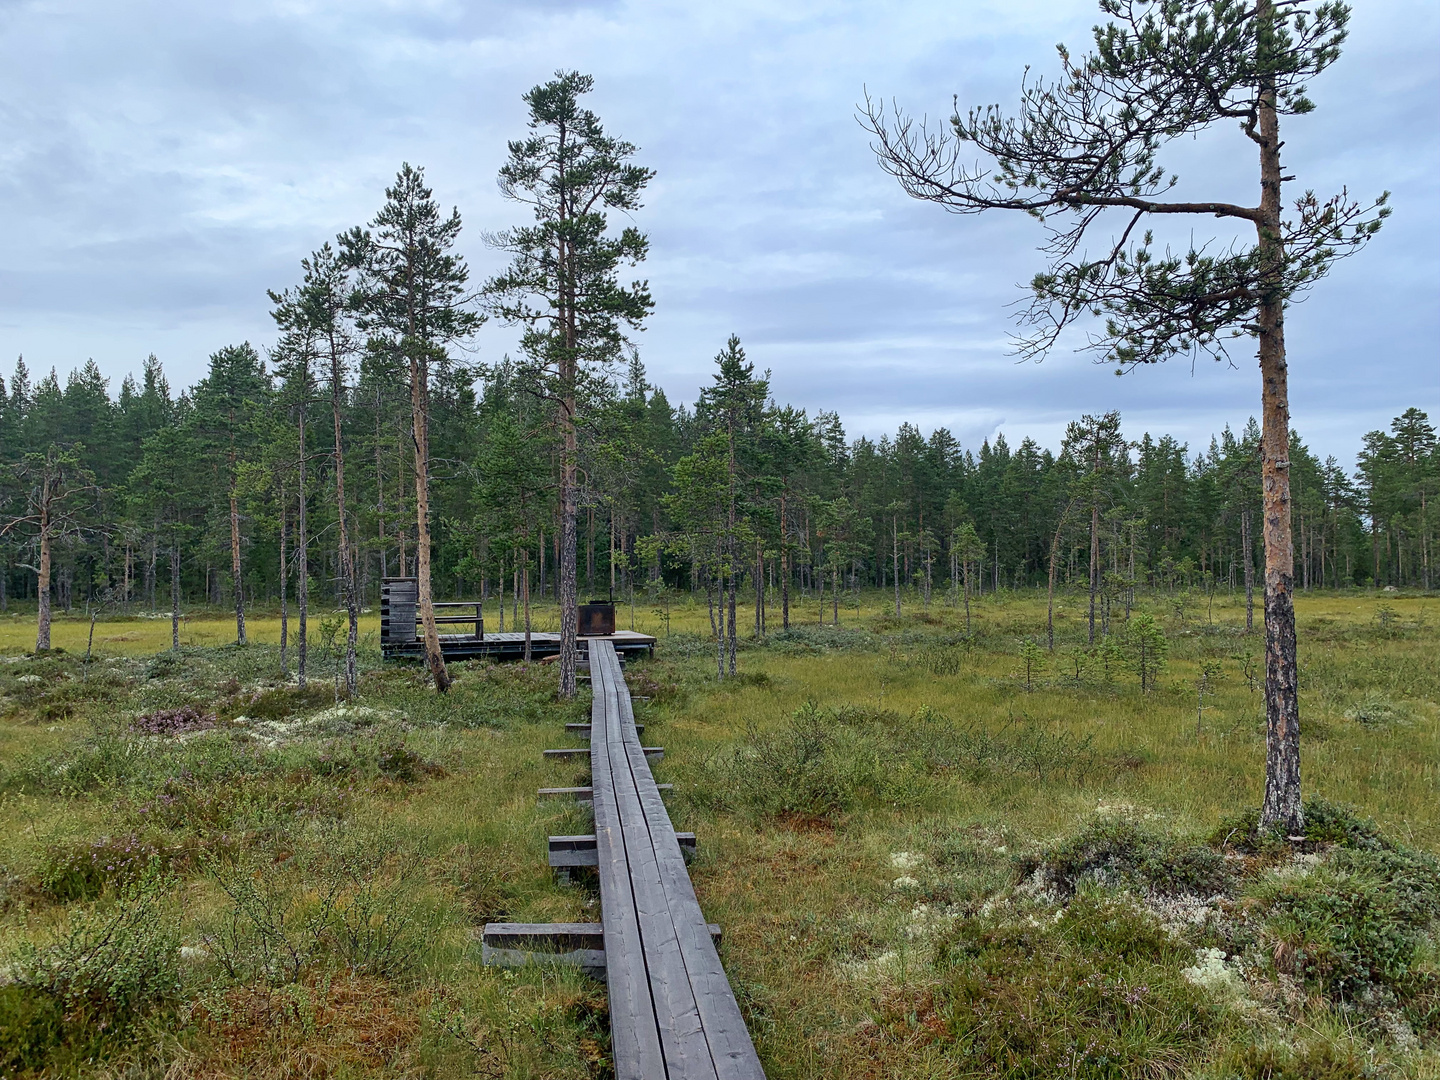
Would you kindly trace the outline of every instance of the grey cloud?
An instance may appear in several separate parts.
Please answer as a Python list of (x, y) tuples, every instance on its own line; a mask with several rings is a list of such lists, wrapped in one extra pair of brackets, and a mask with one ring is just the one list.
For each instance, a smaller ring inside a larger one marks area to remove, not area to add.
[[(1075, 413), (1121, 406), (1132, 429), (1172, 430), (1196, 448), (1253, 412), (1259, 384), (1243, 342), (1233, 369), (1176, 364), (1118, 379), (1079, 356), (1059, 353), (1042, 366), (1016, 366), (1006, 352), (1018, 287), (1042, 266), (1041, 231), (1029, 220), (957, 218), (909, 200), (876, 168), (853, 112), (866, 88), (943, 121), (955, 92), (963, 102), (1013, 104), (1024, 65), (1053, 71), (1055, 41), (1082, 47), (1098, 14), (1090, 0), (692, 5), (631, 2), (127, 4), (0, 4), (0, 201), (9, 242), (0, 254), (0, 355), (24, 351), (34, 367), (68, 367), (92, 355), (115, 379), (156, 350), (177, 384), (192, 381), (219, 344), (270, 334), (264, 290), (293, 281), (299, 257), (344, 227), (370, 218), (401, 159), (424, 165), (441, 201), (460, 205), (468, 226), (464, 244), (477, 279), (498, 265), (479, 233), (520, 219), (493, 186), (506, 139), (523, 133), (522, 91), (564, 66), (596, 74), (595, 105), (610, 129), (636, 142), (659, 175), (637, 220), (653, 239), (647, 276), (660, 304), (640, 344), (653, 378), (676, 400), (692, 399), (726, 333), (738, 331), (783, 398), (814, 409), (839, 409), (852, 433), (878, 434), (904, 419), (950, 427), (970, 443), (993, 433), (1055, 435)], [(1420, 0), (1358, 6), (1348, 55), (1313, 85), (1320, 111), (1286, 124), (1287, 156), (1305, 187), (1395, 192), (1396, 217), (1365, 254), (1338, 269), (1289, 319), (1296, 422), (1321, 452), (1352, 453), (1359, 434), (1413, 404), (1439, 409), (1440, 137), (1433, 121), (1440, 14)], [(1166, 154), (1187, 188), (1248, 197), (1255, 187), (1249, 153), (1234, 131), (1217, 131)], [(514, 347), (515, 334), (493, 325), (482, 334), (482, 356)]]

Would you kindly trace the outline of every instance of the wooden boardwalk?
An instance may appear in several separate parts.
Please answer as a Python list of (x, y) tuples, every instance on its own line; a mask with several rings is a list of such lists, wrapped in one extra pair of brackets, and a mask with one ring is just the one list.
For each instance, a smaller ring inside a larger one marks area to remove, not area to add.
[[(616, 1080), (763, 1080), (764, 1073), (716, 950), (718, 930), (705, 922), (686, 867), (682, 844), (693, 847), (694, 837), (675, 833), (650, 768), (639, 734), (615, 646), (609, 639), (589, 640), (589, 660), (593, 697), (590, 731), (591, 788), (583, 793), (592, 801), (595, 823), (592, 856), (588, 837), (551, 837), (552, 865), (595, 865), (601, 893), (601, 950), (595, 950), (593, 928), (580, 924), (554, 927), (557, 942), (571, 946), (575, 962), (594, 971), (603, 966), (608, 990)], [(488, 960), (514, 962), (514, 941), (537, 941), (545, 928), (493, 924), (484, 931)]]

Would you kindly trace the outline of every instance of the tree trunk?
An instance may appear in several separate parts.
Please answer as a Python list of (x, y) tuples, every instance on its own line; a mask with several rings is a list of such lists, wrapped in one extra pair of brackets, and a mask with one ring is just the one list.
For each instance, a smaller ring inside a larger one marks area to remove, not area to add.
[(451, 684), (441, 648), (434, 613), (432, 592), (428, 484), (428, 360), (416, 354), (415, 349), (425, 347), (412, 341), (410, 363), (412, 426), (415, 455), (416, 517), (417, 524), (416, 559), (419, 613), (423, 626), (426, 659), (438, 692), (447, 692)]
[[(1090, 531), (1089, 579), (1088, 632), (1088, 643), (1093, 646), (1095, 641), (1096, 619), (1096, 604), (1099, 587), (1099, 524), (1098, 501), (1093, 501)], [(1099, 452), (1097, 447), (1096, 454), (1096, 471), (1098, 474), (1098, 456)]]
[(381, 394), (377, 383), (376, 394), (375, 468), (377, 496), (377, 541), (381, 581), (388, 576), (388, 558), (386, 548), (384, 483), (382, 465), (381, 416)]
[(279, 644), (281, 677), (287, 680), (289, 675), (288, 662), (289, 619), (288, 606), (288, 515), (283, 480), (279, 486), (279, 498), (281, 521), (279, 544), (279, 560), (280, 638)]
[(232, 436), (229, 454), (229, 500), (232, 576), (234, 595), (237, 632), (237, 643), (243, 645), (247, 643), (241, 561), (237, 484), (238, 483), (236, 453)]
[(730, 545), (731, 549), (728, 597), (727, 602), (727, 673), (731, 676), (736, 675), (737, 633), (737, 575), (734, 570), (734, 546), (732, 533)]
[[(1301, 791), (1296, 629), (1293, 602), (1294, 556), (1291, 517), (1287, 364), (1283, 331), (1284, 299), (1279, 287), (1284, 254), (1281, 239), (1281, 168), (1276, 97), (1272, 82), (1262, 86), (1259, 126), (1262, 223), (1258, 226), (1260, 254), (1271, 272), (1271, 290), (1262, 298), (1259, 310), (1259, 360), (1263, 386), (1262, 483), (1265, 566), (1266, 684), (1267, 740), (1266, 777), (1261, 826), (1283, 828), (1289, 836), (1303, 834)], [(1270, 0), (1261, 0), (1261, 18), (1273, 17)]]
[(152, 531), (150, 536), (149, 553), (145, 583), (146, 597), (149, 610), (154, 612), (156, 608), (157, 540), (156, 534)]
[(338, 345), (332, 338), (330, 346), (331, 363), (332, 414), (334, 433), (334, 460), (338, 537), (343, 596), (348, 622), (345, 662), (345, 680), (347, 696), (353, 697), (358, 691), (357, 657), (358, 631), (358, 602), (355, 563), (349, 540), (346, 515), (342, 414), (343, 380)]
[[(1049, 561), (1047, 601), (1047, 629), (1048, 651), (1053, 653), (1054, 647), (1053, 614), (1054, 606), (1053, 600), (1056, 577), (1059, 538), (1064, 523), (1063, 518), (1057, 529), (1052, 543)], [(1093, 608), (1092, 606), (1091, 641), (1093, 645)], [(968, 605), (967, 607), (967, 630), (968, 628)]]
[(892, 515), (892, 563), (894, 582), (894, 609), (897, 619), (901, 614), (901, 601), (898, 540), (898, 517)]
[[(307, 681), (308, 639), (308, 508), (307, 504), (308, 472), (306, 457), (305, 404), (302, 399), (299, 411), (298, 422), (299, 455), (298, 464), (299, 487), (297, 513), (297, 535), (296, 540), (298, 625), (297, 630), (297, 683), (303, 688)], [(302, 395), (308, 383), (308, 369), (302, 381)]]
[(39, 511), (39, 564), (37, 572), (37, 587), (38, 607), (36, 652), (51, 649), (51, 548), (50, 507), (52, 488), (52, 481), (47, 474), (43, 482)]
[(576, 425), (575, 360), (573, 349), (567, 348), (562, 367), (563, 396), (561, 403), (562, 450), (560, 475), (561, 543), (559, 572), (560, 644), (560, 694), (563, 699), (572, 700), (576, 695), (578, 606), (577, 540), (578, 510), (576, 483), (578, 445)]
[(1242, 546), (1244, 550), (1243, 570), (1246, 608), (1246, 632), (1253, 631), (1254, 606), (1253, 601), (1254, 572), (1253, 561), (1253, 541), (1251, 533), (1250, 509), (1242, 510), (1241, 518)]
[[(781, 566), (781, 578), (780, 583), (782, 607), (782, 630), (789, 630), (789, 592), (791, 568), (789, 550), (782, 547)], [(783, 515), (783, 501), (782, 503), (782, 517)]]
[(172, 649), (178, 651), (180, 646), (178, 633), (180, 597), (180, 551), (178, 538), (172, 537), (170, 552), (171, 620), (172, 640)]
[[(710, 611), (711, 621), (717, 649), (717, 680), (723, 681), (725, 673), (726, 636), (724, 630), (724, 582), (722, 577), (713, 582), (707, 575), (707, 603)], [(718, 621), (716, 605), (712, 597), (712, 584), (719, 590)]]
[(764, 576), (763, 543), (757, 535), (756, 544), (755, 585), (755, 635), (757, 639), (762, 638), (764, 631)]
[(532, 656), (532, 638), (529, 577), (528, 552), (522, 552), (523, 567), (521, 581), (523, 594), (524, 630), (524, 642), (523, 661), (527, 664), (531, 662)]

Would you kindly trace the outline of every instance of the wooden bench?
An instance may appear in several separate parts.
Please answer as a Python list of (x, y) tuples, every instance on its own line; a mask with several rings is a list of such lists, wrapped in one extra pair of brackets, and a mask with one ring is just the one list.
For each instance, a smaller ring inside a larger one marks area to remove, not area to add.
[(669, 819), (641, 743), (617, 655), (610, 641), (592, 639), (588, 645), (592, 679), (591, 762), (597, 869), (600, 884), (606, 976), (612, 1031), (612, 1053), (618, 1080), (760, 1080), (764, 1074), (693, 889), (677, 835)]

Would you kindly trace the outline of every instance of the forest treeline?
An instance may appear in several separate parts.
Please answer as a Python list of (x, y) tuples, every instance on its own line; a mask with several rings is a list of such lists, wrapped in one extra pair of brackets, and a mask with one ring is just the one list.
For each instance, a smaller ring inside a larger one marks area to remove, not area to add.
[[(673, 405), (633, 354), (624, 369), (587, 383), (580, 469), (580, 591), (623, 598), (633, 588), (710, 589), (728, 559), (746, 596), (763, 593), (766, 625), (780, 618), (789, 593), (902, 585), (923, 599), (966, 582), (974, 594), (1047, 582), (1095, 584), (1103, 599), (1135, 586), (1240, 585), (1260, 566), (1259, 432), (1254, 422), (1221, 432), (1198, 454), (1169, 435), (1126, 438), (1116, 414), (1076, 419), (1059, 448), (1002, 435), (968, 448), (942, 427), (927, 434), (911, 424), (878, 439), (848, 437), (838, 415), (781, 405), (732, 338), (693, 406)], [(153, 356), (113, 394), (95, 363), (33, 381), (22, 359), (0, 394), (0, 438), (9, 526), (0, 540), (0, 603), (36, 597), (41, 529), (49, 531), (56, 604), (166, 609), (172, 601), (233, 604), (232, 560), (238, 557), (246, 599), (269, 602), (296, 594), (302, 557), (308, 586), (326, 607), (340, 603), (342, 582), (331, 409), (337, 410), (345, 453), (346, 538), (362, 597), (374, 601), (382, 577), (414, 574), (416, 521), (410, 400), (383, 356), (366, 355), (337, 389), (245, 343), (217, 350), (202, 381), (176, 394)], [(431, 386), (433, 570), (437, 596), (512, 595), (527, 568), (535, 595), (554, 595), (558, 546), (554, 411), (508, 360), (484, 368), (445, 359)], [(1310, 452), (1297, 432), (1291, 438), (1296, 580), (1301, 588), (1389, 585), (1431, 587), (1440, 469), (1434, 426), (1413, 407), (1363, 438), (1355, 474)]]

